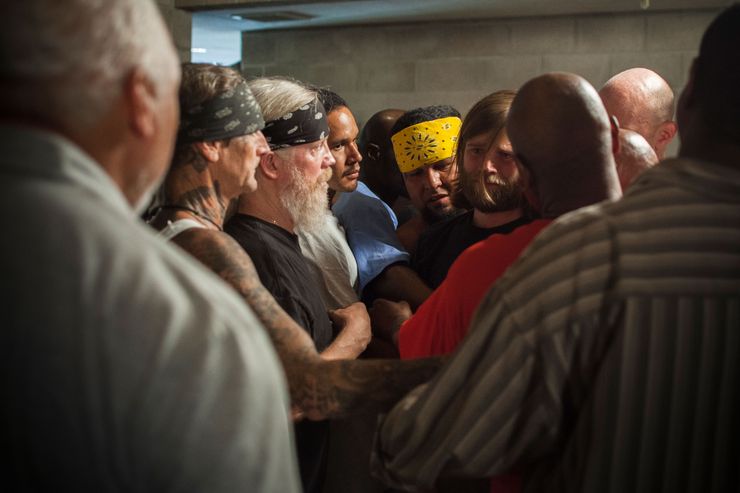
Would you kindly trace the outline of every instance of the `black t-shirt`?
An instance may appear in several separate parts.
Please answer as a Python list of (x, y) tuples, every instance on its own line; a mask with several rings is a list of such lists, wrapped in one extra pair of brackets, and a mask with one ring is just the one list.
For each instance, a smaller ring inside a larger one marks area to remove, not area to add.
[[(324, 350), (332, 341), (332, 325), (320, 294), (320, 281), (308, 267), (307, 261), (301, 252), (297, 236), (277, 226), (252, 216), (237, 213), (225, 226), (224, 230), (236, 240), (251, 257), (262, 283), (284, 310), (310, 334), (319, 352)], [(328, 445), (328, 421), (303, 421), (295, 425), (297, 452), (303, 489), (307, 493), (321, 492), (324, 480)]]
[(518, 227), (530, 222), (529, 218), (525, 216), (500, 226), (492, 228), (478, 228), (473, 223), (473, 211), (471, 210), (459, 215), (445, 220), (433, 225), (419, 237), (416, 255), (412, 260), (412, 267), (431, 289), (435, 289), (443, 282), (451, 265), (463, 251), (474, 244), (487, 238), (492, 234), (508, 234)]

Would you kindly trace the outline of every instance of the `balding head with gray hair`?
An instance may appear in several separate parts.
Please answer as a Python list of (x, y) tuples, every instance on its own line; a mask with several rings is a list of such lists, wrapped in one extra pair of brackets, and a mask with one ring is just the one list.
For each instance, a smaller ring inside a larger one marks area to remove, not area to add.
[(602, 200), (604, 196), (615, 198), (620, 195), (613, 153), (612, 130), (607, 114), (595, 89), (583, 77), (567, 73), (549, 73), (530, 80), (519, 91), (510, 108), (507, 125), (508, 134), (518, 159), (525, 171), (539, 206), (544, 217), (556, 217), (567, 211), (577, 208), (574, 204), (589, 204)]
[(56, 128), (86, 129), (96, 124), (121, 91), (122, 81), (133, 68), (142, 69), (156, 90), (169, 81), (177, 80), (179, 71), (176, 53), (155, 5), (148, 0), (25, 0), (2, 2), (0, 13), (0, 112), (7, 117), (32, 121)]
[(674, 137), (677, 131), (677, 127), (673, 119), (674, 111), (674, 94), (668, 83), (654, 71), (644, 68), (632, 68), (619, 73), (608, 80), (599, 92), (608, 113), (618, 119), (620, 127), (640, 133), (650, 144), (655, 150), (657, 155), (662, 159), (667, 146)]

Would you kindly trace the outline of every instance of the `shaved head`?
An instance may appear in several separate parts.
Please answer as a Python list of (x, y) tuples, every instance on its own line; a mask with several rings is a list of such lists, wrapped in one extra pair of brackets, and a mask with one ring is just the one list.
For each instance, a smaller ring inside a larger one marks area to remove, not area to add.
[(566, 73), (549, 73), (531, 80), (522, 87), (511, 106), (507, 125), (509, 136), (517, 156), (536, 187), (535, 191), (543, 208), (547, 208), (547, 202), (562, 203), (573, 201), (595, 202), (592, 198), (592, 191), (601, 186), (607, 189), (610, 196), (618, 195), (619, 188), (612, 150), (611, 126), (605, 109), (595, 89), (584, 79), (578, 75)]
[(651, 145), (662, 159), (665, 148), (676, 133), (675, 123), (673, 123), (674, 105), (674, 94), (668, 83), (654, 71), (644, 68), (632, 68), (619, 73), (608, 80), (599, 92), (608, 113), (618, 119), (620, 128), (632, 130), (641, 134)]
[(405, 196), (406, 192), (402, 176), (397, 166), (391, 142), (391, 130), (395, 123), (406, 111), (399, 109), (384, 109), (372, 115), (363, 128), (358, 140), (358, 147), (363, 157), (360, 173), (360, 179), (386, 203), (392, 204), (400, 194)]
[(619, 150), (615, 157), (616, 159), (617, 172), (622, 190), (625, 191), (631, 184), (642, 172), (658, 163), (658, 158), (653, 149), (645, 139), (639, 133), (626, 129), (619, 129)]

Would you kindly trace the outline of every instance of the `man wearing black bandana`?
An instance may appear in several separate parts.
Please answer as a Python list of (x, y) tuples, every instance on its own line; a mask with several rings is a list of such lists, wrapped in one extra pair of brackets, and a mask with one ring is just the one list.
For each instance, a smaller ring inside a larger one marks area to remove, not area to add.
[[(289, 80), (277, 78), (264, 78), (251, 81), (248, 85), (260, 105), (267, 123), (263, 131), (273, 152), (261, 156), (256, 174), (257, 190), (240, 196), (237, 214), (226, 224), (226, 232), (233, 236), (251, 257), (265, 287), (285, 311), (311, 336), (317, 349), (325, 359), (354, 359), (363, 351), (370, 338), (369, 318), (363, 304), (356, 303), (346, 308), (365, 317), (367, 325), (347, 324), (343, 327), (333, 327), (318, 288), (321, 282), (309, 268), (299, 246), (296, 229), (311, 230), (324, 225), (324, 216), (329, 213), (327, 206), (327, 183), (333, 159), (326, 142), (328, 131), (324, 109), (313, 90)], [(296, 427), (296, 438), (302, 483), (306, 492), (320, 491), (324, 480), (328, 434), (328, 422), (301, 422)]]
[[(227, 206), (244, 191), (254, 191), (257, 185), (254, 174), (261, 157), (270, 152), (260, 128), (264, 125), (261, 110), (242, 77), (232, 69), (206, 64), (184, 64), (180, 95), (181, 117), (179, 136), (174, 158), (161, 194), (164, 201), (157, 211), (152, 224), (166, 237), (199, 260), (232, 286), (250, 306), (268, 334), (280, 358), (289, 385), (294, 417), (307, 417), (314, 420), (345, 416), (369, 409), (383, 409), (394, 402), (409, 389), (428, 378), (439, 365), (439, 361), (430, 359), (410, 362), (328, 360), (319, 355), (309, 334), (284, 311), (260, 281), (255, 265), (239, 244), (221, 229), (227, 214)], [(357, 307), (334, 311), (333, 318), (346, 334), (353, 334), (351, 326), (359, 324), (359, 331), (367, 329), (367, 319)], [(229, 138), (224, 132), (234, 132)]]

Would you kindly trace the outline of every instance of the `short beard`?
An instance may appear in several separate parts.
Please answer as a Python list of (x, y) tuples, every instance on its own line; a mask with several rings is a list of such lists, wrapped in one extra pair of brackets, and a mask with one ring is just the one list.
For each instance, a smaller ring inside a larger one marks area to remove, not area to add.
[(459, 177), (463, 194), (473, 208), (485, 213), (491, 213), (512, 210), (522, 207), (524, 202), (523, 189), (518, 180), (508, 180), (495, 175), (493, 179), (496, 186), (491, 191), (486, 187), (485, 178), (486, 174), (484, 169), (474, 173), (470, 173), (461, 167)]
[(328, 179), (331, 175), (331, 169), (327, 168), (317, 179), (314, 183), (309, 183), (305, 175), (295, 167), (290, 167), (291, 182), (280, 196), (281, 203), (293, 221), (294, 229), (308, 232), (316, 230), (324, 225), (326, 217), (329, 213), (328, 202)]
[(427, 224), (433, 224), (440, 221), (453, 217), (457, 216), (462, 210), (458, 208), (454, 206), (441, 210), (433, 210), (427, 207), (426, 207), (420, 212), (423, 218)]

